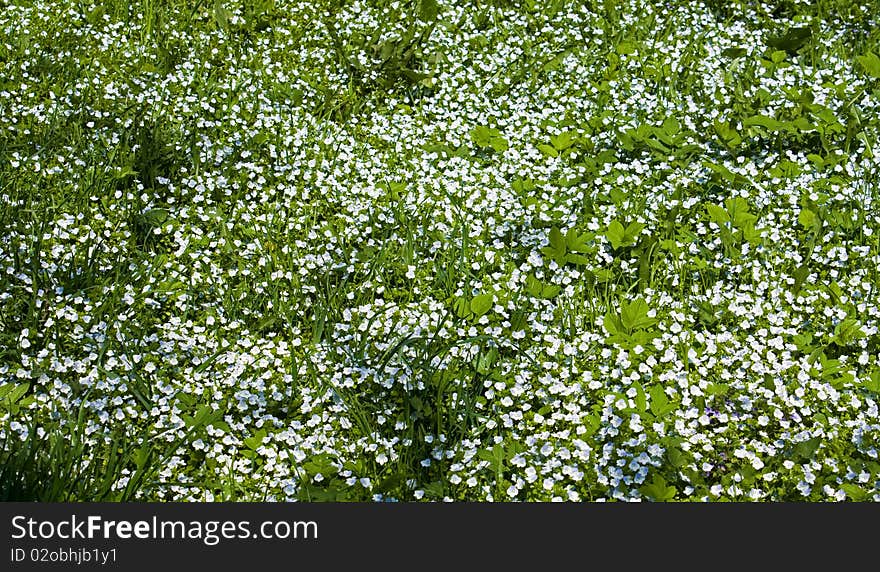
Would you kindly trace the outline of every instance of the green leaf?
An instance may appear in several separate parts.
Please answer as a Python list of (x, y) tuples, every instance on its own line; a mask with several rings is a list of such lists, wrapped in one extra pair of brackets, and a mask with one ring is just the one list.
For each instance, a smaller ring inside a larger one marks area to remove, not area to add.
[(839, 345), (844, 346), (849, 344), (859, 339), (865, 338), (866, 334), (861, 329), (859, 322), (853, 318), (846, 318), (839, 323), (835, 328), (834, 333), (834, 339)]
[(609, 335), (614, 336), (622, 333), (626, 333), (624, 328), (617, 316), (610, 312), (609, 312), (604, 316), (603, 323), (604, 328)]
[(497, 152), (502, 153), (508, 149), (509, 147), (508, 141), (504, 138), (500, 136), (496, 136), (491, 138), (489, 142), (490, 147)]
[(565, 238), (558, 227), (553, 226), (549, 233), (549, 238), (550, 246), (555, 250), (561, 253), (564, 255), (566, 251), (567, 247), (567, 242)]
[(720, 226), (723, 226), (730, 222), (730, 216), (726, 209), (714, 204), (707, 204), (706, 209), (709, 216), (714, 222)]
[(788, 29), (784, 35), (768, 38), (767, 45), (778, 50), (783, 50), (791, 54), (795, 53), (809, 41), (812, 35), (812, 30), (808, 27), (797, 27)]
[(454, 308), (456, 315), (460, 318), (467, 318), (471, 316), (472, 312), (470, 306), (470, 301), (464, 297), (460, 297), (455, 300)]
[(867, 53), (856, 58), (858, 62), (868, 75), (876, 79), (880, 79), (880, 57), (872, 52), (867, 52)]
[(845, 492), (848, 497), (855, 502), (863, 502), (869, 499), (869, 493), (859, 486), (852, 483), (845, 483), (839, 486)]
[(704, 161), (703, 165), (705, 166), (722, 177), (722, 179), (732, 183), (736, 180), (736, 174), (731, 171), (725, 166), (707, 161)]
[(781, 130), (783, 124), (778, 120), (765, 116), (756, 115), (743, 120), (743, 125), (747, 127), (755, 126), (759, 126), (773, 132)]
[(491, 294), (481, 294), (474, 297), (470, 302), (470, 309), (477, 318), (485, 314), (491, 309), (494, 302), (494, 296)]
[(28, 391), (30, 384), (26, 383), (21, 385), (5, 384), (4, 386), (5, 400), (8, 405), (15, 404)]
[(662, 387), (658, 385), (656, 385), (651, 388), (650, 393), (651, 401), (650, 408), (655, 417), (659, 418), (669, 413), (675, 409), (675, 404), (671, 403)]
[(744, 56), (749, 52), (744, 48), (736, 47), (727, 48), (721, 51), (721, 55), (732, 59), (736, 59), (740, 57)]
[(503, 447), (499, 444), (495, 444), (492, 449), (480, 449), (477, 453), (478, 458), (489, 463), (491, 468), (497, 473), (504, 469), (503, 468), (505, 459), (505, 452)]
[(645, 496), (656, 502), (665, 502), (673, 499), (677, 493), (677, 489), (673, 486), (668, 486), (664, 478), (660, 475), (655, 475), (652, 482), (641, 487), (640, 490)]
[(243, 440), (244, 444), (251, 450), (255, 451), (262, 445), (263, 441), (267, 434), (266, 429), (260, 429), (254, 436), (247, 438)]
[(865, 385), (866, 389), (875, 393), (880, 394), (880, 368), (875, 368), (871, 373), (866, 381)]
[(550, 138), (550, 142), (553, 147), (558, 151), (562, 151), (570, 147), (574, 142), (573, 134), (569, 131), (566, 131)]
[(542, 282), (532, 275), (529, 275), (526, 280), (526, 289), (529, 294), (535, 297), (541, 297), (543, 286)]
[(491, 128), (484, 126), (477, 126), (472, 129), (470, 133), (472, 141), (479, 147), (484, 148), (490, 148), (497, 152), (504, 152), (509, 146), (507, 140), (503, 137), (498, 129)]
[(812, 458), (814, 454), (819, 448), (821, 444), (821, 440), (818, 436), (798, 443), (794, 447), (794, 453), (797, 458), (801, 460), (808, 460)]
[(617, 249), (623, 245), (626, 237), (626, 230), (622, 224), (619, 221), (615, 220), (610, 223), (610, 225), (604, 234), (611, 244), (612, 248)]
[(421, 0), (420, 5), (420, 10), (419, 14), (421, 19), (426, 22), (432, 22), (436, 20), (440, 10), (437, 0)]
[(628, 225), (625, 230), (625, 238), (630, 244), (634, 244), (636, 239), (641, 232), (645, 227), (644, 223), (637, 222), (633, 222)]
[(157, 208), (148, 210), (140, 215), (139, 222), (144, 225), (153, 228), (158, 227), (165, 223), (169, 219), (170, 215), (166, 209)]
[(636, 390), (636, 395), (635, 400), (636, 406), (639, 412), (644, 413), (647, 411), (647, 398), (643, 386), (637, 382), (632, 385)]
[(590, 265), (590, 259), (584, 256), (579, 254), (570, 253), (565, 256), (565, 262), (568, 263), (578, 265)]
[(541, 297), (545, 299), (550, 299), (556, 296), (561, 292), (562, 288), (560, 285), (552, 284), (544, 284), (542, 287)]
[(650, 309), (645, 300), (641, 298), (637, 298), (631, 302), (621, 304), (621, 322), (626, 330), (631, 331), (638, 329), (644, 329), (654, 324), (656, 320), (648, 316)]
[(538, 144), (537, 147), (540, 152), (545, 156), (555, 158), (559, 156), (559, 152), (552, 145), (544, 144)]
[(568, 251), (585, 253), (591, 251), (589, 243), (594, 237), (591, 233), (586, 233), (580, 234), (572, 227), (566, 234), (566, 239), (565, 241)]
[(218, 27), (224, 30), (228, 29), (229, 22), (231, 15), (229, 11), (223, 6), (222, 0), (215, 0), (213, 6), (212, 15)]
[(813, 209), (806, 208), (802, 208), (798, 216), (798, 221), (800, 225), (809, 230), (821, 228), (821, 221)]
[[(716, 133), (728, 148), (733, 148), (737, 147), (741, 144), (742, 139), (738, 132), (729, 125), (729, 123), (716, 120), (713, 124)], [(725, 170), (727, 168), (720, 167)]]
[(627, 55), (635, 53), (637, 49), (637, 45), (635, 43), (628, 41), (623, 41), (616, 46), (616, 52), (621, 55)]
[(485, 126), (476, 126), (471, 131), (470, 135), (475, 144), (481, 147), (490, 147), (490, 140), (493, 134), (493, 130)]

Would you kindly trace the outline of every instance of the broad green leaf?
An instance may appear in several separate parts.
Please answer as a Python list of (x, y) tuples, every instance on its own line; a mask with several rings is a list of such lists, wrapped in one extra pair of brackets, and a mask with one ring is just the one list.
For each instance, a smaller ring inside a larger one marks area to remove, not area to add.
[(798, 443), (794, 447), (794, 452), (797, 457), (802, 460), (809, 460), (819, 448), (821, 444), (821, 440), (818, 436)]
[(674, 499), (677, 492), (676, 488), (673, 486), (668, 486), (664, 478), (660, 475), (655, 475), (654, 478), (650, 484), (643, 485), (640, 489), (641, 492), (655, 502), (664, 502)]
[(615, 220), (610, 223), (610, 225), (604, 234), (611, 244), (612, 248), (617, 249), (623, 245), (626, 237), (626, 231), (623, 225), (619, 221)]
[(875, 393), (880, 394), (880, 368), (875, 368), (871, 373), (866, 381), (865, 385), (866, 389)]
[(461, 318), (467, 318), (473, 314), (470, 307), (470, 302), (466, 297), (461, 297), (456, 299), (454, 306), (455, 311), (457, 316)]
[(495, 136), (490, 139), (489, 142), (490, 147), (497, 152), (502, 153), (508, 149), (509, 147), (508, 141), (504, 138), (500, 136)]
[(562, 151), (572, 146), (574, 142), (573, 134), (569, 131), (566, 131), (550, 138), (550, 142), (553, 147), (558, 151)]
[(559, 156), (559, 152), (552, 145), (544, 144), (538, 144), (537, 147), (540, 152), (545, 156), (554, 158)]
[(867, 52), (867, 53), (856, 58), (858, 62), (868, 75), (876, 79), (880, 79), (880, 57), (876, 54), (872, 52)]
[(714, 204), (707, 204), (706, 209), (709, 216), (714, 222), (720, 226), (723, 226), (729, 222), (730, 222), (730, 217), (726, 209)]
[(801, 226), (809, 230), (816, 229), (821, 227), (821, 222), (819, 218), (812, 209), (802, 208), (798, 216), (798, 221)]
[(862, 488), (855, 484), (851, 483), (845, 483), (839, 486), (845, 492), (848, 497), (855, 502), (863, 502), (869, 499), (870, 494)]
[(479, 317), (487, 313), (492, 307), (494, 300), (494, 296), (490, 294), (480, 294), (473, 298), (470, 303), (470, 309), (475, 316)]
[(5, 400), (7, 404), (15, 404), (28, 390), (30, 386), (28, 383), (17, 385), (7, 384), (3, 387), (8, 387), (5, 391)]
[(637, 236), (644, 230), (645, 226), (643, 223), (637, 222), (633, 222), (628, 225), (625, 230), (625, 235), (627, 242), (634, 243)]
[(644, 413), (647, 411), (647, 399), (646, 394), (643, 387), (640, 383), (636, 382), (632, 385), (636, 390), (636, 395), (635, 400), (636, 406), (639, 412)]
[(767, 45), (778, 50), (783, 50), (791, 54), (795, 53), (799, 49), (807, 44), (812, 36), (812, 30), (808, 27), (795, 27), (790, 29), (781, 35), (772, 37), (767, 40)]
[(566, 239), (565, 241), (568, 251), (585, 253), (591, 250), (589, 243), (593, 238), (592, 233), (586, 233), (580, 234), (572, 227), (566, 234)]
[(834, 337), (836, 342), (841, 345), (847, 345), (859, 339), (865, 338), (866, 334), (861, 329), (859, 322), (853, 318), (846, 318), (839, 323), (835, 328), (834, 333)]
[(743, 125), (747, 127), (754, 126), (759, 126), (771, 131), (778, 131), (784, 126), (781, 122), (772, 118), (764, 116), (756, 115), (743, 120)]
[(526, 280), (526, 289), (528, 293), (535, 297), (541, 297), (543, 286), (540, 280), (533, 276), (529, 275)]
[(651, 388), (650, 393), (651, 400), (650, 407), (652, 413), (658, 418), (663, 416), (675, 408), (675, 404), (671, 404), (665, 392), (661, 386), (656, 385)]
[(654, 324), (656, 320), (648, 316), (650, 309), (645, 300), (641, 298), (637, 298), (631, 302), (621, 304), (621, 322), (626, 330), (631, 331), (638, 329), (644, 329)]
[(552, 248), (557, 251), (562, 253), (564, 255), (566, 251), (567, 246), (567, 242), (565, 238), (558, 227), (555, 226), (551, 228), (549, 235), (549, 241)]
[(229, 22), (231, 15), (229, 11), (223, 6), (223, 2), (220, 0), (215, 0), (213, 6), (212, 15), (218, 27), (224, 30), (228, 29)]
[(578, 265), (589, 265), (591, 261), (585, 256), (578, 254), (572, 253), (568, 253), (565, 258), (565, 262), (568, 263)]
[(421, 19), (426, 22), (432, 22), (437, 19), (440, 10), (437, 0), (421, 0), (420, 5), (420, 10), (419, 14)]
[(604, 317), (603, 322), (604, 328), (608, 334), (613, 336), (621, 333), (625, 333), (624, 329), (618, 317), (609, 311)]
[(749, 52), (744, 48), (736, 47), (727, 48), (721, 51), (721, 55), (732, 59), (736, 59), (740, 57), (744, 56)]

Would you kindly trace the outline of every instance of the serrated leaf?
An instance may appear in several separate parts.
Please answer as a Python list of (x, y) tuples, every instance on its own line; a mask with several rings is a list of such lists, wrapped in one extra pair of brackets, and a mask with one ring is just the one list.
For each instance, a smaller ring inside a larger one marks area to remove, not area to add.
[(638, 329), (644, 329), (654, 324), (656, 320), (648, 316), (650, 308), (643, 298), (637, 298), (631, 302), (621, 304), (621, 322), (628, 331), (632, 331)]

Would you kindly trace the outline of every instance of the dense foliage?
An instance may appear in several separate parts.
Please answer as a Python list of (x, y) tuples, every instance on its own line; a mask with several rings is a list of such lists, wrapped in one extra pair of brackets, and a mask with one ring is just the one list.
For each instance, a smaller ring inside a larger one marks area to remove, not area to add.
[(880, 164), (880, 5), (859, 0), (794, 1), (504, 0), (139, 0), (4, 0), (0, 23), (0, 498), (222, 500), (880, 500), (880, 348), (878, 168)]

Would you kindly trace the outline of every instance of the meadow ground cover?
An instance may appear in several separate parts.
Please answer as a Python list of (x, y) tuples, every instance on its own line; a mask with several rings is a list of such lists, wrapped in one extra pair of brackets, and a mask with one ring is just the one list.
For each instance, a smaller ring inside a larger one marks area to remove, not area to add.
[(1, 0), (0, 33), (0, 498), (52, 500), (880, 500), (880, 348), (878, 166), (880, 162), (880, 4), (853, 0), (794, 1), (480, 0), (111, 0)]

